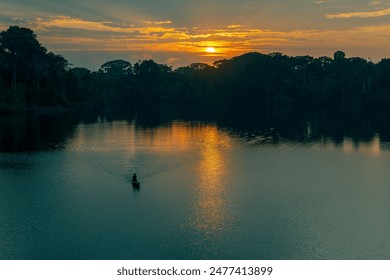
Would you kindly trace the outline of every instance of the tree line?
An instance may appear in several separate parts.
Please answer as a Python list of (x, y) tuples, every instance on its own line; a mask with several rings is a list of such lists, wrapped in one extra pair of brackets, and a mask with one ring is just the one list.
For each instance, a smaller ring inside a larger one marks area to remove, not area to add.
[(0, 111), (15, 111), (50, 106), (61, 106), (67, 108), (100, 107), (139, 102), (228, 102), (232, 103), (245, 102), (260, 104), (265, 106), (277, 104), (330, 105), (340, 104), (382, 106), (390, 106), (390, 58), (385, 58), (377, 63), (358, 57), (347, 58), (344, 52), (336, 51), (333, 57), (289, 56), (279, 53), (262, 54), (254, 52), (231, 58), (217, 61), (212, 65), (197, 63), (174, 69), (170, 66), (150, 60), (139, 61), (134, 64), (120, 59), (106, 62), (97, 71), (71, 66), (65, 58), (48, 51), (38, 40), (36, 34), (30, 29), (11, 25), (8, 29), (0, 32)]

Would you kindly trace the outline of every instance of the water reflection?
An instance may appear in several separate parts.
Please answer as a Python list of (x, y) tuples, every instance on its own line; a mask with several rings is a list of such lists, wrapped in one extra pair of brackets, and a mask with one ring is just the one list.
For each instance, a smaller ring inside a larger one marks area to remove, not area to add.
[(77, 124), (83, 121), (94, 122), (96, 121), (97, 115), (92, 115), (84, 116), (72, 114), (54, 115), (24, 114), (19, 114), (15, 115), (6, 115), (0, 116), (0, 152), (6, 152), (11, 153), (20, 152), (43, 151), (47, 150), (62, 149), (66, 144), (68, 140), (72, 139), (74, 130)]
[(101, 120), (92, 125), (83, 124), (78, 125), (74, 132), (74, 137), (68, 141), (66, 148), (69, 150), (84, 151), (106, 152), (120, 150), (127, 153), (134, 153), (135, 147), (133, 146), (135, 134), (134, 126), (125, 121), (120, 121), (108, 122)]
[(132, 187), (133, 185), (133, 189), (134, 193), (138, 193), (140, 190), (140, 185), (139, 184), (135, 185), (133, 183)]
[[(191, 135), (180, 131), (186, 125), (190, 123), (213, 123), (218, 127), (229, 131), (239, 139), (245, 139), (249, 144), (260, 145), (265, 143), (278, 144), (282, 143), (299, 144), (333, 144), (338, 148), (342, 148), (346, 151), (360, 147), (360, 151), (370, 149), (374, 153), (390, 147), (386, 143), (390, 141), (389, 113), (371, 111), (338, 109), (318, 110), (302, 110), (290, 107), (264, 108), (248, 105), (242, 107), (226, 105), (186, 105), (162, 104), (153, 106), (149, 104), (130, 108), (123, 111), (105, 112), (104, 117), (97, 114), (79, 114), (69, 113), (62, 115), (26, 115), (0, 116), (0, 152), (38, 151), (62, 148), (75, 138), (81, 138), (84, 128), (76, 125), (81, 124), (99, 123), (112, 128), (112, 132), (119, 129), (115, 126), (134, 124), (133, 128), (138, 131), (126, 131), (121, 140), (126, 136), (133, 140), (139, 132), (145, 139), (145, 147), (151, 145), (156, 138), (165, 142), (166, 150), (173, 146), (169, 137), (160, 134), (160, 127), (170, 127), (175, 137), (175, 148), (184, 148)], [(135, 151), (131, 145), (133, 141), (129, 141), (129, 151)], [(76, 127), (80, 137), (74, 135)], [(92, 133), (91, 129), (87, 127), (88, 133)], [(99, 134), (97, 126), (95, 135)], [(181, 122), (182, 126), (174, 125)], [(159, 149), (165, 148), (159, 144)]]
[[(0, 256), (30, 258), (37, 256), (27, 252), (39, 252), (39, 257), (136, 259), (195, 258), (278, 258), (388, 258), (390, 244), (386, 238), (389, 232), (388, 221), (389, 206), (385, 199), (389, 197), (389, 154), (384, 152), (390, 148), (389, 118), (374, 116), (357, 119), (345, 116), (339, 119), (337, 115), (306, 114), (296, 115), (284, 112), (229, 112), (204, 115), (190, 110), (185, 114), (170, 109), (163, 119), (164, 112), (154, 113), (149, 122), (147, 110), (140, 110), (135, 120), (134, 114), (96, 118), (91, 122), (71, 117), (10, 116), (0, 119), (0, 191), (2, 220), (6, 223), (0, 233), (6, 252), (14, 250), (19, 253)], [(131, 174), (138, 173), (143, 191), (131, 187)], [(50, 151), (37, 153), (25, 153), (26, 150)], [(63, 150), (53, 152), (50, 147)]]
[(229, 160), (225, 155), (226, 151), (231, 145), (231, 138), (227, 135), (218, 130), (217, 126), (204, 126), (200, 132), (203, 139), (201, 153), (201, 159), (197, 171), (197, 176), (199, 179), (199, 187), (196, 191), (196, 201), (194, 207), (194, 211), (193, 226), (204, 235), (209, 238), (214, 238), (221, 234), (226, 228), (227, 221), (230, 220), (228, 206), (225, 198), (226, 194), (227, 182), (229, 167)]
[(346, 153), (353, 153), (357, 152), (375, 156), (379, 155), (381, 152), (382, 147), (381, 146), (381, 142), (380, 135), (376, 134), (373, 138), (367, 141), (362, 142), (364, 141), (357, 142), (352, 139), (348, 137), (345, 137), (344, 140), (341, 145), (342, 146), (342, 150)]

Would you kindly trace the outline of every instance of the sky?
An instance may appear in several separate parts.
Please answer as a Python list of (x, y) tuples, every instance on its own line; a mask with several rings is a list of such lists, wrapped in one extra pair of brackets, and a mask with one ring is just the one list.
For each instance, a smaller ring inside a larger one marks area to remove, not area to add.
[(0, 30), (6, 30), (11, 24), (29, 28), (35, 31), (41, 44), (54, 53), (62, 55), (76, 67), (86, 67), (95, 71), (105, 62), (116, 59), (123, 59), (132, 63), (149, 58), (175, 68), (196, 62), (210, 63), (249, 52), (271, 53), (278, 52), (291, 56), (304, 55), (332, 57), (334, 52), (338, 50), (344, 51), (347, 57), (359, 56), (375, 62), (390, 57), (390, 0), (328, 0), (271, 0), (108, 0), (64, 0), (60, 1), (38, 0), (0, 0)]

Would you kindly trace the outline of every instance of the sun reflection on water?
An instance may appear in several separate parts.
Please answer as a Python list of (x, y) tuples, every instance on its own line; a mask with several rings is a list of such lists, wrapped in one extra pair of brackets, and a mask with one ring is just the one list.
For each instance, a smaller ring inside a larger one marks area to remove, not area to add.
[(201, 159), (197, 170), (199, 182), (199, 187), (197, 190), (197, 199), (194, 206), (194, 217), (192, 223), (196, 230), (209, 237), (216, 236), (226, 229), (226, 224), (229, 217), (227, 203), (225, 197), (228, 172), (228, 161), (224, 154), (225, 150), (231, 146), (230, 138), (219, 131), (216, 127), (208, 126), (202, 130), (203, 139), (201, 153)]
[[(113, 162), (107, 167), (105, 161), (99, 161), (99, 165), (111, 170), (113, 165), (121, 167), (123, 163), (132, 162), (137, 153), (144, 152), (163, 155), (172, 155), (189, 152), (194, 153), (188, 157), (195, 160), (194, 178), (198, 182), (193, 190), (192, 210), (186, 225), (195, 230), (202, 240), (209, 238), (219, 238), (231, 222), (231, 216), (226, 198), (229, 173), (229, 157), (227, 153), (233, 146), (231, 135), (220, 130), (215, 124), (185, 123), (178, 121), (174, 121), (170, 125), (156, 128), (137, 128), (133, 123), (119, 122), (105, 124), (98, 126), (79, 126), (77, 133), (77, 138), (70, 146), (77, 150), (83, 149), (103, 153), (117, 151), (117, 155), (125, 158), (121, 161)], [(144, 179), (161, 173), (160, 170), (172, 170), (163, 163), (159, 163), (157, 168), (144, 175)], [(187, 161), (181, 157), (176, 159), (180, 163)], [(138, 165), (133, 163), (132, 168)], [(100, 129), (104, 125), (105, 130)]]

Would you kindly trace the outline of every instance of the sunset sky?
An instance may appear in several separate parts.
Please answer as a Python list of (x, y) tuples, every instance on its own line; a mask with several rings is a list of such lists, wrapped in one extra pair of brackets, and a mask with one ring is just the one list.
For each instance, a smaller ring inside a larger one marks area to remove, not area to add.
[(196, 62), (212, 63), (214, 61), (253, 51), (264, 53), (279, 52), (290, 55), (332, 56), (335, 51), (342, 50), (347, 53), (347, 57), (358, 56), (377, 61), (385, 57), (390, 57), (390, 0), (375, 1), (351, 0), (333, 0), (329, 1), (303, 0), (290, 1), (286, 0), (265, 1), (261, 0), (112, 0), (65, 0), (61, 1), (27, 0), (0, 0), (0, 29), (5, 30), (11, 25), (17, 25), (33, 29), (37, 34), (40, 42), (50, 51), (62, 55), (75, 65), (96, 69), (106, 61), (114, 59), (124, 59), (133, 63), (139, 60), (150, 59), (176, 67)]

